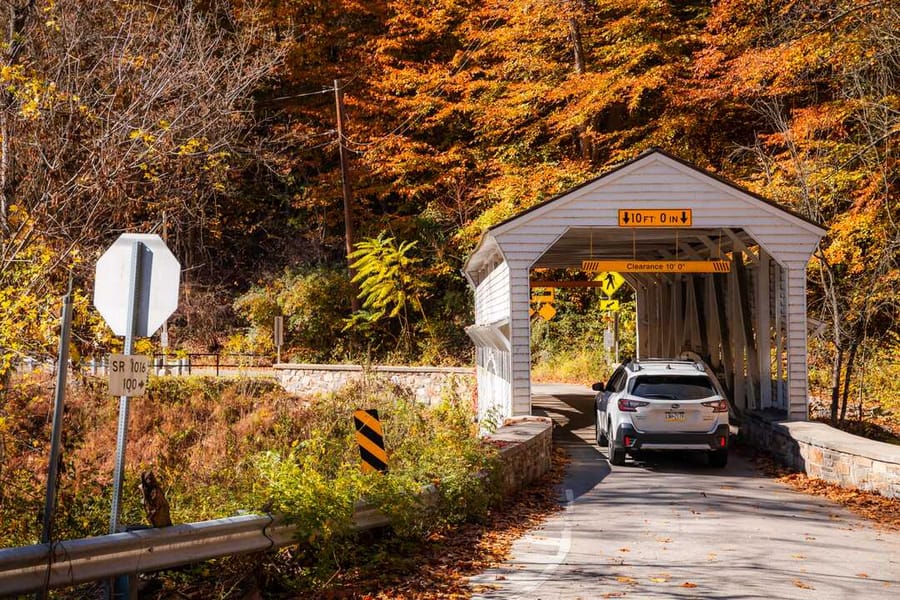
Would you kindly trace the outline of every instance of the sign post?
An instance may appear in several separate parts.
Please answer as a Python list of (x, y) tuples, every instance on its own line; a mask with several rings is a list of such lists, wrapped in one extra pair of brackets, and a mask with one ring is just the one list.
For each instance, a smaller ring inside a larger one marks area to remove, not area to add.
[(51, 538), (53, 519), (56, 507), (56, 493), (58, 485), (59, 457), (61, 450), (62, 426), (63, 422), (65, 393), (68, 368), (73, 302), (72, 281), (70, 277), (68, 293), (64, 296), (61, 318), (61, 328), (57, 364), (57, 374), (52, 425), (50, 458), (48, 468), (47, 485), (40, 542), (44, 544), (50, 542)]
[[(94, 304), (114, 333), (125, 337), (123, 355), (113, 357), (115, 373), (111, 373), (111, 393), (119, 392), (120, 400), (112, 502), (109, 533), (116, 533), (118, 529), (119, 506), (121, 501), (129, 411), (129, 397), (142, 394), (145, 387), (149, 364), (147, 357), (132, 357), (135, 337), (151, 337), (177, 307), (180, 278), (180, 265), (159, 236), (148, 234), (122, 234), (96, 263)], [(121, 292), (127, 288), (127, 296)]]
[(283, 343), (284, 336), (283, 333), (283, 316), (277, 316), (274, 318), (273, 335), (277, 353), (276, 358), (276, 363), (281, 363), (281, 350)]
[[(130, 279), (126, 317), (124, 355), (132, 355), (133, 347), (137, 318), (140, 311), (140, 304), (143, 294), (143, 274), (145, 270), (145, 247), (140, 241), (132, 241), (131, 246), (131, 256)], [(128, 395), (120, 395), (119, 414), (117, 433), (117, 448), (115, 460), (112, 503), (109, 533), (117, 533), (118, 526), (119, 506), (121, 500), (121, 490), (124, 478), (125, 451), (127, 438), (127, 428), (129, 413)]]
[[(180, 278), (180, 265), (159, 236), (148, 234), (122, 234), (97, 262), (95, 274), (94, 304), (115, 334), (125, 336), (124, 355), (114, 355), (111, 361), (110, 392), (120, 396), (117, 438), (109, 532), (117, 533), (123, 482), (129, 413), (129, 397), (143, 394), (149, 369), (149, 358), (133, 356), (134, 337), (151, 337), (177, 307)], [(129, 576), (123, 576), (110, 583), (111, 598), (130, 597), (131, 585)], [(123, 302), (122, 289), (127, 289), (127, 301)]]

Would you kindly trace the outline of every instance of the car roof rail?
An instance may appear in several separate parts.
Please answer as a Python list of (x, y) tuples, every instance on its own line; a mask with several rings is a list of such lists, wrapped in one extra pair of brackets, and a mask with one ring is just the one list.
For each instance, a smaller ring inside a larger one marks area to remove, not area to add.
[(708, 373), (708, 368), (706, 364), (702, 359), (690, 357), (668, 358), (651, 357), (637, 361), (629, 360), (623, 363), (628, 369), (634, 372), (642, 370), (641, 363), (653, 363), (659, 365), (665, 365), (670, 371), (674, 365), (684, 366), (690, 366), (694, 368), (699, 372)]

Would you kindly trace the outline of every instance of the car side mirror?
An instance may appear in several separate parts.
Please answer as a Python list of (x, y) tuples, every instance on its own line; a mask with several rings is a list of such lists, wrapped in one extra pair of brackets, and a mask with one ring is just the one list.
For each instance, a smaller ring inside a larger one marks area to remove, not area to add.
[(596, 383), (595, 383), (591, 386), (592, 390), (599, 392), (601, 392), (605, 390), (604, 384), (602, 382), (598, 382)]

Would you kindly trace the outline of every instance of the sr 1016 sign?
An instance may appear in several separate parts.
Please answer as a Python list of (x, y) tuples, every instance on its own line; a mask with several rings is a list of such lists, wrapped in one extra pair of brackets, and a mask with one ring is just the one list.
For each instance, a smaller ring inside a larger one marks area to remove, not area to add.
[(109, 363), (109, 394), (116, 396), (126, 396), (131, 397), (145, 395), (149, 371), (149, 358), (145, 356), (115, 354), (110, 356)]

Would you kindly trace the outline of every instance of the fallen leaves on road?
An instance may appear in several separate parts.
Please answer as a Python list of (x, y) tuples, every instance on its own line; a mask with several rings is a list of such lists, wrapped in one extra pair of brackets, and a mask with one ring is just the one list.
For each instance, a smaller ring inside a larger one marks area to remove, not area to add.
[(628, 585), (637, 585), (638, 581), (632, 577), (628, 576), (620, 576), (616, 578), (617, 582)]
[(807, 589), (811, 590), (816, 588), (811, 585), (799, 580), (793, 580), (793, 585), (799, 588), (803, 589)]
[[(900, 498), (888, 498), (875, 493), (844, 487), (809, 477), (802, 473), (796, 473), (776, 463), (770, 455), (757, 452), (751, 456), (759, 468), (767, 475), (775, 478), (779, 482), (789, 486), (798, 491), (808, 494), (826, 498), (844, 506), (861, 517), (873, 522), (879, 527), (894, 531), (900, 531)], [(833, 520), (840, 520), (840, 515), (828, 515)]]
[[(797, 490), (806, 493), (827, 498), (848, 508), (855, 513), (887, 529), (894, 530), (900, 530), (900, 499), (892, 498), (887, 498), (878, 494), (851, 488), (846, 488), (798, 473), (791, 473), (780, 476), (777, 480)], [(828, 515), (834, 519), (839, 519), (839, 515)]]
[[(543, 522), (551, 514), (561, 509), (555, 487), (562, 479), (568, 459), (562, 449), (555, 449), (552, 470), (545, 478), (520, 494), (499, 509), (492, 511), (484, 524), (469, 524), (453, 528), (435, 536), (418, 552), (414, 567), (392, 572), (388, 569), (382, 570), (349, 572), (336, 577), (330, 590), (319, 594), (337, 598), (359, 598), (365, 600), (416, 600), (461, 599), (470, 598), (473, 590), (468, 584), (468, 577), (500, 564), (507, 558), (514, 541)], [(483, 592), (500, 586), (483, 584), (472, 587)], [(502, 581), (506, 578), (501, 575), (494, 580)]]
[(698, 584), (691, 582), (685, 582), (680, 585), (680, 587), (687, 588), (696, 588)]

